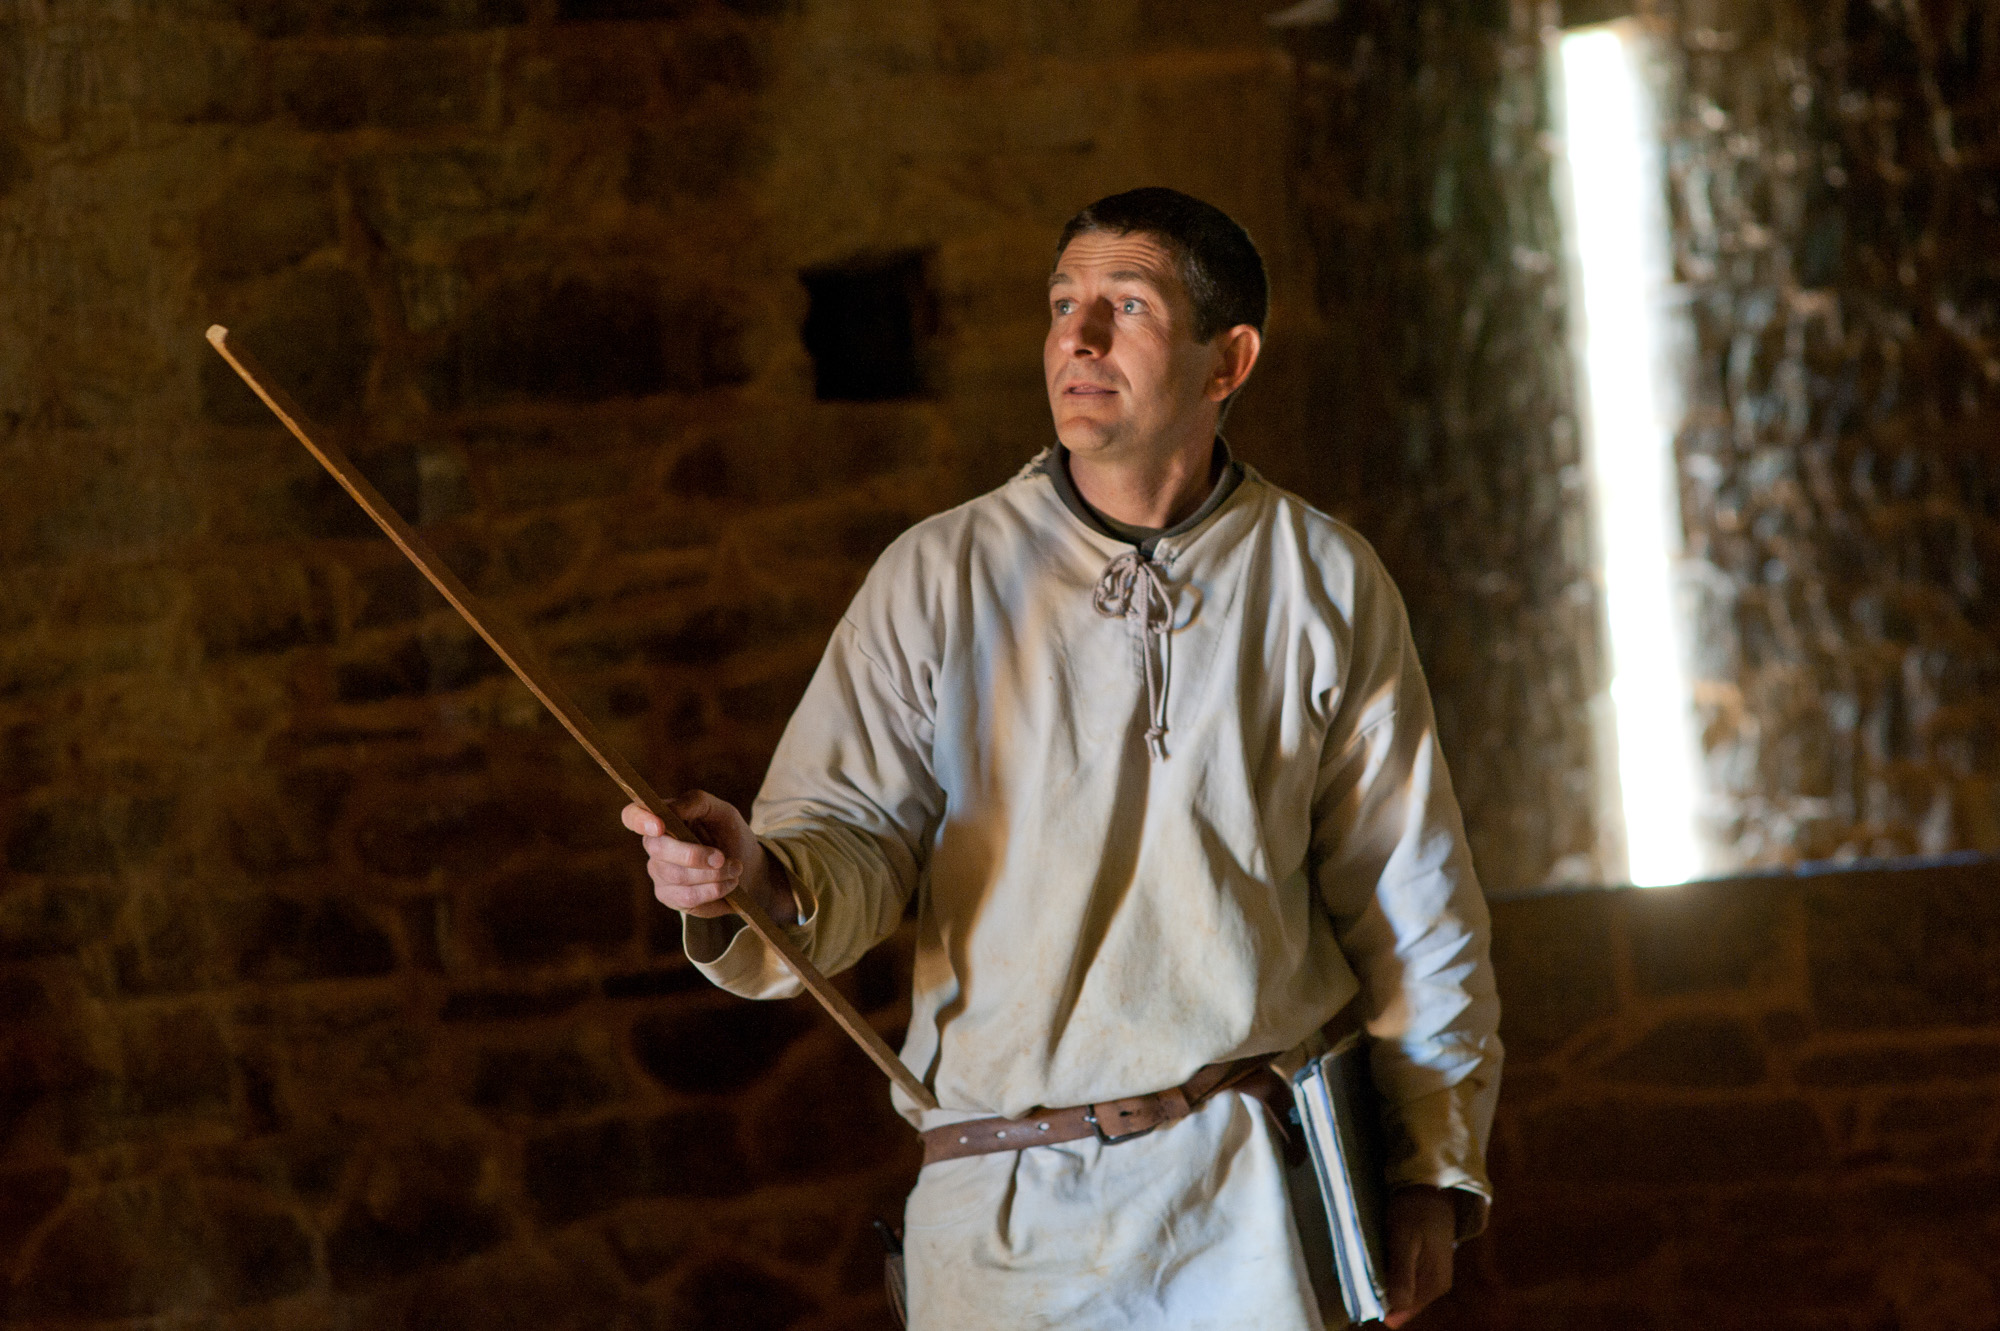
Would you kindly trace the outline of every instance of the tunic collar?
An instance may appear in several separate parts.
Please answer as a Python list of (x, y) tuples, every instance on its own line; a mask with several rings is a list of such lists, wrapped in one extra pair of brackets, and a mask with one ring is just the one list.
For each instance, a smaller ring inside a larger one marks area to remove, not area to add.
[(1233, 455), (1224, 439), (1218, 434), (1214, 446), (1214, 458), (1220, 463), (1218, 479), (1207, 497), (1194, 513), (1170, 527), (1136, 540), (1112, 528), (1082, 497), (1075, 487), (1070, 471), (1068, 450), (1059, 442), (1043, 452), (1033, 469), (1048, 475), (1057, 494), (1067, 509), (1090, 529), (1105, 537), (1131, 545), (1150, 559), (1160, 541), (1189, 533), (1201, 526), (1227, 501), (1244, 479), (1246, 469)]

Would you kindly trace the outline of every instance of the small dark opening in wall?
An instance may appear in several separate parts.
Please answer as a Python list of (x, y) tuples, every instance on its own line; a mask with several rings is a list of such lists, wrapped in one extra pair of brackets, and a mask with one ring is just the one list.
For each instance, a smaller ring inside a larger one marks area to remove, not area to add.
[(835, 401), (874, 401), (921, 396), (927, 389), (926, 345), (936, 330), (936, 303), (929, 281), (929, 257), (926, 251), (903, 251), (859, 257), (802, 271), (801, 278), (809, 294), (809, 310), (801, 335), (814, 362), (816, 398)]

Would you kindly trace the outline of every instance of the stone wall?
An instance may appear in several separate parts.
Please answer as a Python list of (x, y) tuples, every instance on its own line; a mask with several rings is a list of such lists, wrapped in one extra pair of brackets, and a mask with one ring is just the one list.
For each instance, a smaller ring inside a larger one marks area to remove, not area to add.
[[(1001, 480), (1044, 443), (1041, 280), (1060, 221), (1099, 193), (1160, 180), (1215, 198), (1259, 235), (1279, 285), (1273, 355), (1231, 425), (1245, 454), (1310, 483), (1313, 452), (1295, 430), (1313, 322), (1285, 192), (1285, 69), (1253, 13), (1234, 5), (790, 3), (780, 0), (29, 0), (0, 7), (0, 1028), (0, 1321), (19, 1326), (876, 1327), (884, 1321), (872, 1215), (897, 1215), (915, 1149), (876, 1075), (809, 1009), (749, 1006), (711, 992), (683, 965), (671, 917), (652, 904), (610, 786), (209, 352), (201, 330), (228, 323), (482, 594), (528, 627), (577, 697), (662, 789), (698, 784), (745, 802), (829, 629), (873, 556), (904, 525)], [(820, 402), (806, 341), (809, 273), (896, 274), (916, 396)], [(896, 1028), (907, 982), (893, 948), (845, 983), (884, 1028)]]
[(1560, 241), (1551, 198), (1545, 43), (1558, 21), (1596, 21), (1638, 11), (1655, 39), (1677, 274), (1686, 317), (1686, 418), (1678, 440), (1712, 835), (1719, 858), (1745, 866), (2000, 847), (2000, 662), (1990, 567), (2000, 552), (1993, 404), (2000, 374), (1994, 289), (2000, 242), (2000, 10), (1971, 0), (1935, 5), (1774, 0), (1392, 4), (1361, 1), (1289, 39), (1298, 79), (1297, 191), (1313, 248), (1326, 349), (1315, 406), (1339, 446), (1327, 493), (1380, 546), (1407, 595), (1484, 878), (1502, 891), (1541, 882), (1599, 881), (1618, 855), (1594, 817), (1598, 770), (1590, 709), (1604, 688), (1600, 618), (1567, 360)]
[(1719, 838), (1746, 865), (1835, 857), (2000, 849), (2000, 444), (2000, 7), (1971, 0), (1919, 5), (1811, 0), (1660, 3), (1651, 17), (1662, 38), (1678, 276), (1689, 298), (1691, 408), (1679, 441), (1693, 593), (1699, 607), (1699, 687)]
[(1444, 1328), (1652, 1331), (1683, 1327), (1986, 1331), (2000, 1322), (2000, 869), (1990, 865), (1742, 879), (1651, 891), (1586, 891), (1497, 902), (1495, 932), (1508, 1060), (1491, 1162), (1499, 1195), (1488, 1234), (1460, 1252), (1460, 1288), (1422, 1324)]
[[(873, 1215), (894, 1215), (915, 1160), (877, 1079), (810, 1009), (734, 1003), (694, 979), (618, 828), (612, 789), (211, 356), (200, 330), (230, 323), (478, 590), (531, 631), (583, 704), (663, 788), (698, 784), (745, 801), (831, 624), (876, 551), (908, 522), (997, 482), (1044, 442), (1038, 280), (1060, 219), (1096, 194), (1158, 180), (1216, 199), (1264, 243), (1278, 288), (1269, 359), (1230, 422), (1240, 452), (1376, 538), (1407, 591), (1485, 877), (1501, 889), (1598, 875), (1588, 700), (1602, 687), (1563, 340), (1536, 5), (1355, 0), (1276, 47), (1255, 10), (1220, 0), (897, 4), (867, 0), (21, 0), (0, 10), (0, 1036), (0, 1322), (28, 1327), (879, 1327)], [(1991, 844), (1984, 567), (1994, 518), (1980, 379), (1990, 84), (1961, 52), (1996, 50), (1985, 10), (1926, 7), (1926, 28), (1852, 0), (1835, 26), (1813, 9), (1658, 14), (1686, 55), (1674, 177), (1712, 391), (1686, 442), (1695, 547), (1714, 568), (1711, 741), (1751, 857)], [(1676, 1292), (1739, 1281), (1698, 1238), (1710, 1223), (1774, 1263), (1802, 1253), (1851, 1303), (1747, 1325), (1855, 1325), (1861, 1308), (1945, 1326), (1996, 1279), (1976, 1248), (1992, 1107), (1991, 883), (1975, 878), (1748, 885), (1644, 899), (1583, 894), (1500, 907), (1515, 1066), (1499, 1140), (1509, 1195), (1452, 1316), (1528, 1325), (1731, 1323)], [(807, 346), (808, 280), (904, 303), (911, 397), (828, 401)], [(1704, 1135), (1684, 1173), (1620, 1174), (1665, 1123), (1726, 1127), (1799, 1181), (1728, 1190)], [(842, 982), (884, 1030), (902, 1021), (903, 952), (892, 946)], [(1830, 590), (1808, 669), (1769, 586)], [(1874, 1223), (1930, 1202), (1964, 1218), (1922, 1254)], [(1917, 1283), (1828, 1237), (1822, 1211), (1908, 1254)], [(1775, 170), (1837, 152), (1796, 212)]]
[(1287, 38), (1298, 70), (1297, 190), (1318, 265), (1315, 293), (1326, 334), (1313, 400), (1333, 450), (1332, 502), (1375, 542), (1405, 595), (1482, 881), (1500, 891), (1553, 882), (1607, 882), (1623, 871), (1616, 830), (1600, 827), (1593, 701), (1606, 689), (1586, 487), (1575, 420), (1544, 46), (1551, 8), (1519, 0), (1470, 4), (1359, 0)]

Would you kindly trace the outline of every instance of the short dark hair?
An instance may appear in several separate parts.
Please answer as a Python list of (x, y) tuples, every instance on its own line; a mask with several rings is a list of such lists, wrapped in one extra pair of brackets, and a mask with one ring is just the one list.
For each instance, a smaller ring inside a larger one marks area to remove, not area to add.
[(1064, 225), (1056, 250), (1057, 262), (1075, 236), (1088, 232), (1141, 233), (1158, 238), (1175, 258), (1193, 304), (1195, 340), (1205, 343), (1227, 329), (1246, 323), (1262, 331), (1268, 313), (1268, 279), (1260, 253), (1246, 231), (1223, 211), (1192, 196), (1164, 187), (1144, 187), (1105, 197), (1079, 211)]

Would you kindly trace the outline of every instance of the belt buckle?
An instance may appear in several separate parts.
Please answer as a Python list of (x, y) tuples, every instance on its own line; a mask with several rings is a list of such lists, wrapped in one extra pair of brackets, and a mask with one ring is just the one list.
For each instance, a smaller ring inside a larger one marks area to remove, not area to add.
[[(1083, 1116), (1092, 1129), (1100, 1143), (1107, 1145), (1116, 1144), (1146, 1135), (1155, 1130), (1166, 1120), (1166, 1115), (1157, 1111), (1151, 1122), (1133, 1131), (1107, 1134), (1097, 1112), (1099, 1105), (1094, 1104), (1087, 1107)], [(1119, 1104), (1115, 1101), (1106, 1104)]]

